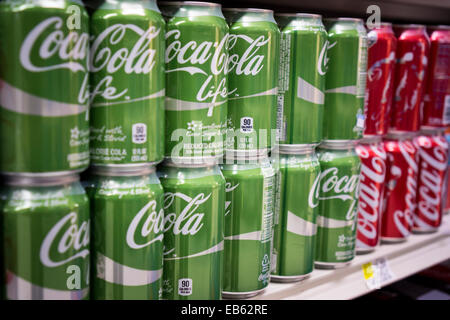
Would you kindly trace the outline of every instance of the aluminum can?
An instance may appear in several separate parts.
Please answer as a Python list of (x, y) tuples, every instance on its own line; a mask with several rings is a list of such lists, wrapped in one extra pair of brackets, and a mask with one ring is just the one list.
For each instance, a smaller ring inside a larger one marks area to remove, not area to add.
[(91, 167), (90, 176), (86, 186), (86, 191), (90, 200), (92, 223), (92, 231), (94, 242), (92, 248), (92, 282), (91, 297), (96, 300), (159, 300), (162, 296), (163, 248), (164, 222), (163, 197), (163, 189), (157, 176), (155, 167), (143, 164), (132, 167), (120, 168), (113, 167), (97, 166)]
[(384, 189), (385, 178), (387, 169), (386, 164), (387, 157), (381, 137), (374, 136), (369, 138), (364, 138), (355, 149), (361, 161), (361, 169), (359, 189), (358, 215), (357, 220), (357, 227), (356, 250), (357, 254), (372, 252), (379, 245), (381, 226), (381, 217), (383, 205)]
[(364, 136), (383, 135), (387, 133), (389, 126), (391, 106), (392, 102), (394, 79), (395, 57), (397, 41), (394, 34), (390, 23), (381, 23), (379, 27), (373, 29), (368, 32), (368, 61), (367, 80), (365, 104), (365, 121)]
[(381, 240), (384, 242), (399, 242), (406, 241), (411, 232), (413, 224), (413, 215), (416, 209), (417, 204), (416, 200), (417, 189), (418, 167), (418, 152), (413, 142), (414, 134), (410, 133), (396, 134), (392, 133), (387, 136), (384, 142), (384, 146), (387, 154), (387, 171), (385, 181), (385, 202), (383, 210), (381, 228)]
[(394, 31), (398, 40), (397, 45), (394, 90), (394, 95), (393, 108), (391, 118), (390, 131), (399, 132), (418, 132), (420, 124), (420, 111), (424, 93), (426, 72), (430, 45), (430, 40), (423, 25), (394, 25)]
[(228, 119), (227, 144), (226, 149), (251, 151), (257, 149), (263, 149), (270, 150), (276, 139), (276, 102), (278, 82), (278, 67), (279, 63), (278, 54), (280, 38), (280, 32), (274, 19), (272, 10), (262, 9), (239, 9), (223, 9), (230, 28), (230, 34), (228, 42), (229, 58), (227, 67), (229, 96), (228, 101)]
[(287, 151), (274, 157), (274, 166), (277, 171), (277, 182), (275, 206), (273, 251), (272, 259), (271, 282), (292, 282), (302, 280), (308, 277), (314, 269), (316, 243), (318, 203), (315, 201), (314, 194), (316, 186), (320, 177), (320, 166), (313, 147), (306, 145), (303, 149), (299, 148), (295, 152)]
[(279, 80), (278, 115), (279, 144), (286, 148), (290, 145), (317, 144), (322, 140), (325, 81), (327, 54), (327, 34), (320, 15), (298, 13), (288, 14), (276, 14), (281, 31)]
[(191, 2), (162, 2), (158, 4), (166, 20), (166, 50), (165, 54), (166, 68), (166, 94), (165, 107), (166, 111), (165, 150), (165, 156), (174, 159), (180, 159), (180, 162), (190, 162), (194, 159), (208, 160), (222, 157), (227, 127), (227, 108), (228, 90), (226, 70), (228, 62), (228, 54), (229, 28), (222, 13), (220, 4), (201, 2)]
[(262, 293), (269, 283), (270, 279), (270, 265), (273, 224), (273, 206), (275, 183), (275, 174), (267, 154), (260, 157), (245, 158), (237, 156), (227, 157), (221, 166), (221, 170), (226, 180), (225, 188), (226, 192), (224, 233), (224, 255), (223, 298), (248, 298)]
[(4, 179), (5, 185), (2, 191), (3, 206), (2, 215), (3, 222), (2, 227), (3, 236), (2, 240), (5, 284), (4, 295), (6, 299), (15, 300), (74, 300), (89, 299), (90, 229), (89, 201), (84, 190), (79, 181), (78, 175), (70, 173), (56, 177), (38, 177), (9, 176)]
[(197, 300), (220, 299), (223, 285), (223, 265), (225, 198), (225, 180), (218, 166), (213, 164), (204, 165), (187, 165), (181, 167), (171, 161), (167, 161), (159, 167), (159, 176), (164, 189), (164, 210), (165, 214), (164, 243), (163, 298), (171, 300)]
[(437, 231), (442, 222), (443, 206), (444, 181), (447, 169), (449, 146), (445, 138), (443, 129), (422, 129), (419, 136), (415, 138), (414, 142), (418, 152), (418, 170), (417, 193), (417, 206), (413, 218), (414, 222), (413, 229), (414, 232), (432, 232)]
[(361, 162), (355, 151), (355, 146), (351, 143), (346, 142), (342, 143), (324, 143), (319, 146), (318, 155), (321, 171), (320, 177), (316, 182), (313, 189), (310, 193), (310, 201), (318, 207), (316, 252), (315, 257), (315, 264), (316, 268), (331, 269), (344, 267), (351, 263), (355, 255), (356, 231), (357, 227), (358, 191)]
[(91, 107), (90, 114), (90, 142), (91, 163), (98, 165), (124, 165), (140, 163), (156, 163), (162, 160), (164, 155), (164, 126), (165, 111), (164, 107), (165, 85), (164, 61), (165, 41), (165, 23), (154, 0), (139, 1), (135, 0), (106, 0), (91, 16), (90, 31), (92, 41), (90, 59)]
[(328, 67), (325, 88), (325, 108), (323, 130), (323, 140), (356, 140), (362, 137), (364, 126), (364, 100), (366, 87), (367, 69), (367, 34), (362, 20), (351, 18), (339, 18), (335, 19), (324, 20), (327, 27), (328, 37), (327, 51)]
[(450, 125), (450, 26), (438, 26), (431, 34), (430, 39), (431, 43), (430, 52), (430, 64), (428, 68), (427, 83), (424, 100), (425, 101), (423, 111), (422, 126), (439, 127), (444, 127)]
[(89, 81), (87, 66), (89, 41), (88, 24), (88, 15), (81, 1), (75, 0), (32, 0), (28, 1), (14, 0), (2, 2), (0, 6), (0, 54), (2, 58), (0, 72), (0, 144), (2, 148), (0, 155), (0, 171), (4, 173), (38, 176), (46, 172), (62, 174), (72, 171), (82, 171), (89, 165), (88, 85)]

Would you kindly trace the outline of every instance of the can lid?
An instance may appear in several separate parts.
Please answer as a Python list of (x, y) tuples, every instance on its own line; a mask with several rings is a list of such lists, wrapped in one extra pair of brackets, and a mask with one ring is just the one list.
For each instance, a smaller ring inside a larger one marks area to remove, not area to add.
[(363, 138), (358, 142), (361, 144), (367, 144), (378, 143), (382, 141), (382, 136), (372, 135), (368, 136), (363, 136)]
[(218, 157), (212, 157), (190, 158), (186, 158), (188, 157), (182, 158), (183, 157), (177, 158), (169, 157), (164, 159), (162, 165), (171, 167), (188, 168), (195, 168), (210, 167), (218, 164), (219, 160), (223, 157), (222, 156)]
[(155, 166), (147, 163), (140, 163), (142, 164), (118, 165), (92, 165), (90, 168), (90, 172), (97, 175), (108, 176), (134, 176), (147, 175), (151, 173), (155, 172), (156, 168)]
[(225, 159), (236, 160), (257, 160), (265, 158), (269, 157), (268, 156), (268, 150), (266, 149), (255, 149), (253, 150), (226, 150), (224, 156)]
[(323, 140), (321, 144), (317, 147), (322, 148), (338, 150), (346, 150), (354, 148), (360, 141), (361, 140)]
[(275, 16), (288, 17), (294, 17), (305, 18), (309, 18), (322, 19), (322, 15), (318, 14), (302, 13), (275, 13)]
[(272, 151), (275, 153), (284, 154), (306, 154), (314, 152), (314, 151), (318, 144), (295, 144), (291, 145), (285, 144), (283, 144), (278, 146), (278, 150), (277, 150)]
[(444, 135), (446, 130), (446, 127), (437, 127), (425, 126), (421, 126), (420, 130), (420, 134), (427, 135)]
[(80, 180), (79, 174), (72, 172), (59, 175), (53, 175), (49, 174), (48, 176), (37, 176), (17, 175), (7, 174), (3, 176), (4, 183), (8, 186), (13, 186), (34, 187), (55, 186), (69, 184)]
[(435, 25), (435, 30), (450, 30), (450, 26), (448, 25), (437, 25), (436, 27)]
[(335, 18), (325, 18), (326, 21), (338, 21), (351, 22), (360, 23), (364, 23), (363, 19), (358, 18), (342, 17), (339, 17)]
[(400, 131), (390, 130), (386, 136), (384, 136), (388, 139), (403, 140), (408, 140), (413, 138), (417, 136), (418, 134), (418, 132), (414, 132)]
[(162, 2), (158, 2), (158, 4), (165, 5), (184, 6), (193, 6), (212, 7), (221, 7), (221, 5), (217, 3), (208, 2), (192, 1), (167, 1), (160, 1)]
[(251, 8), (222, 8), (222, 11), (233, 12), (243, 12), (262, 13), (266, 13), (273, 14), (274, 11), (269, 9)]
[(419, 24), (395, 24), (394, 26), (395, 28), (408, 29), (425, 29), (425, 25)]

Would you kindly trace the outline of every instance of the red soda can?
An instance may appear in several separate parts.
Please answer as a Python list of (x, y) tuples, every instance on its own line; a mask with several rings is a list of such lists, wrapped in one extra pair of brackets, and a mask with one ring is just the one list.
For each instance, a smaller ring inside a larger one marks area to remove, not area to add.
[(386, 153), (380, 136), (378, 136), (362, 139), (356, 148), (356, 152), (360, 158), (361, 162), (361, 168), (359, 190), (359, 195), (357, 225), (357, 230), (356, 251), (358, 254), (371, 252), (378, 246), (380, 237), (381, 216), (382, 210), (386, 169)]
[(444, 191), (444, 181), (447, 169), (448, 154), (449, 148), (448, 144), (445, 138), (443, 129), (423, 129), (418, 137), (413, 140), (418, 151), (418, 164), (417, 199), (417, 205), (413, 219), (414, 223), (412, 231), (421, 233), (437, 231), (442, 222), (443, 206), (442, 195)]
[(389, 119), (392, 100), (394, 81), (395, 53), (397, 41), (390, 23), (381, 23), (379, 27), (372, 29), (368, 34), (368, 65), (365, 107), (365, 125), (364, 136), (381, 135), (386, 134), (389, 126)]
[(384, 242), (398, 242), (405, 241), (411, 232), (413, 224), (413, 216), (416, 206), (416, 199), (418, 168), (418, 154), (413, 142), (414, 135), (410, 133), (406, 134), (390, 133), (384, 141), (384, 145), (387, 156), (387, 168), (385, 188), (385, 201), (383, 210), (381, 228), (381, 240)]
[(422, 126), (443, 127), (450, 124), (450, 26), (437, 26), (431, 34), (430, 38), (431, 42), (430, 53), (429, 57), (430, 63), (427, 73), (427, 82), (425, 91), (423, 115), (422, 122)]
[(394, 31), (397, 37), (396, 64), (395, 68), (394, 97), (392, 114), (391, 119), (391, 131), (406, 132), (415, 132), (419, 130), (420, 120), (420, 111), (423, 98), (425, 84), (426, 70), (428, 63), (428, 58), (430, 42), (424, 25), (402, 25), (400, 26), (394, 26)]

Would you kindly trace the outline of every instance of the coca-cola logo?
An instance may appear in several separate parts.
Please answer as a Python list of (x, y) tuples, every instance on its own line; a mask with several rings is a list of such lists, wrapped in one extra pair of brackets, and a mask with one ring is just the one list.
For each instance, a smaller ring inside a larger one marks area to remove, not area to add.
[[(157, 213), (157, 204), (156, 200), (152, 200), (143, 207), (136, 215), (131, 222), (128, 228), (126, 236), (126, 241), (129, 247), (133, 249), (140, 249), (148, 246), (157, 241), (163, 241), (164, 221), (164, 210), (161, 208)], [(158, 235), (154, 237), (147, 242), (137, 244), (136, 239), (136, 232), (140, 237), (147, 238), (151, 234)], [(138, 230), (138, 226), (142, 227)]]
[[(205, 213), (197, 211), (199, 207), (210, 199), (211, 193), (205, 197), (205, 193), (200, 193), (193, 198), (182, 193), (178, 192), (174, 193), (169, 192), (165, 193), (164, 206), (165, 213), (164, 226), (164, 232), (171, 232), (175, 235), (194, 235), (198, 233), (204, 225), (203, 220)], [(187, 203), (178, 215), (176, 212), (170, 212), (171, 206), (177, 197)]]
[[(381, 189), (385, 179), (386, 171), (386, 153), (382, 146), (371, 145), (369, 148), (362, 146), (358, 146), (356, 149), (357, 153), (362, 160), (361, 169), (359, 191), (358, 220), (358, 232), (368, 239), (376, 239), (378, 232), (377, 224), (381, 210), (382, 194)], [(363, 159), (371, 159), (367, 166), (366, 164), (368, 162)]]
[[(78, 258), (86, 258), (89, 254), (89, 244), (90, 224), (89, 220), (81, 222), (81, 225), (76, 224), (79, 218), (77, 212), (71, 212), (59, 220), (49, 231), (43, 241), (40, 248), (40, 259), (42, 264), (47, 267), (58, 267)], [(64, 257), (67, 252), (73, 250), (75, 253), (69, 257)], [(51, 254), (54, 248), (60, 257), (59, 259)]]
[(308, 203), (311, 208), (315, 208), (319, 205), (319, 201), (338, 199), (345, 201), (352, 201), (352, 202), (346, 215), (346, 219), (349, 220), (353, 219), (355, 212), (353, 209), (356, 199), (355, 195), (355, 191), (358, 186), (359, 180), (359, 175), (350, 175), (352, 176), (345, 175), (339, 176), (339, 168), (333, 167), (325, 170), (316, 178), (310, 190), (308, 198)]
[(419, 216), (423, 216), (432, 221), (438, 221), (440, 216), (440, 212), (439, 208), (441, 200), (441, 191), (443, 183), (443, 178), (447, 165), (448, 144), (443, 137), (432, 137), (422, 136), (418, 138), (419, 147), (418, 148), (420, 160), (420, 172), (418, 184), (419, 187), (418, 192), (419, 197), (418, 208)]
[(317, 64), (317, 70), (320, 75), (324, 76), (326, 73), (329, 60), (327, 56), (327, 51), (332, 48), (338, 43), (336, 42), (335, 41), (332, 45), (327, 39), (323, 45), (320, 52), (319, 57)]
[(246, 35), (240, 35), (230, 34), (228, 42), (228, 49), (231, 51), (240, 38), (247, 43), (249, 43), (247, 47), (240, 57), (237, 53), (230, 54), (227, 64), (226, 72), (228, 73), (233, 72), (237, 75), (248, 75), (255, 76), (263, 69), (265, 56), (261, 54), (257, 54), (260, 49), (268, 44), (271, 39), (262, 35), (254, 39)]
[[(75, 31), (69, 31), (66, 35), (62, 30), (64, 23), (63, 19), (59, 17), (50, 17), (41, 22), (30, 31), (21, 45), (20, 54), (20, 62), (25, 69), (31, 72), (43, 72), (60, 69), (67, 69), (73, 72), (81, 71), (86, 72), (85, 62), (77, 62), (87, 59), (89, 41), (89, 37), (88, 33), (79, 33)], [(32, 54), (33, 48), (38, 48), (39, 57), (42, 63), (46, 61), (60, 61), (57, 63), (49, 64), (40, 66), (33, 62)]]

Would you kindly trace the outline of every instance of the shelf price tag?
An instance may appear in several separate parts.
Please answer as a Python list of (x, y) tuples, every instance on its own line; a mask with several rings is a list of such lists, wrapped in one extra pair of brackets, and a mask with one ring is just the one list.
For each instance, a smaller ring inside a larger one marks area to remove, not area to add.
[(363, 275), (366, 284), (369, 289), (379, 289), (388, 282), (395, 277), (388, 264), (387, 259), (383, 257), (371, 262), (362, 265)]

